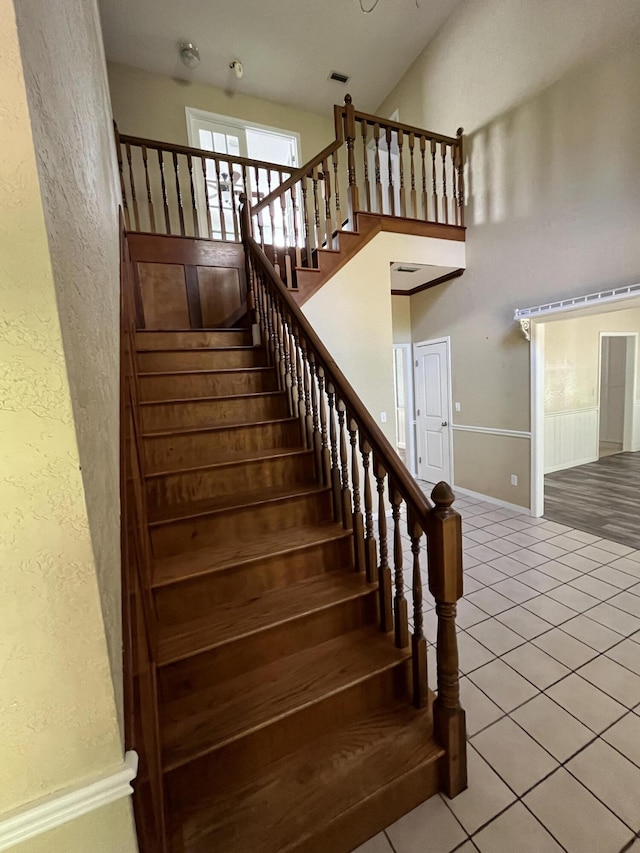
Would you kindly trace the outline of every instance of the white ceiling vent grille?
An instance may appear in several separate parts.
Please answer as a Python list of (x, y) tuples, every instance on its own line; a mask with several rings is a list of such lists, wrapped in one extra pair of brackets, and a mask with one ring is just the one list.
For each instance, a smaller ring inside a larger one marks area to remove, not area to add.
[(346, 84), (349, 80), (350, 76), (340, 72), (332, 71), (329, 76), (329, 79), (338, 82), (342, 84)]

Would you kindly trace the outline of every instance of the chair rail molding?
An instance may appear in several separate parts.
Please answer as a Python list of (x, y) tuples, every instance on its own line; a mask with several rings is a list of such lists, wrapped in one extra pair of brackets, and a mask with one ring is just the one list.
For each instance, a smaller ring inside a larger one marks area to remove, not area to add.
[(138, 754), (134, 751), (128, 751), (125, 755), (123, 763), (120, 767), (99, 779), (76, 788), (53, 794), (10, 815), (0, 818), (0, 851), (12, 849), (16, 845), (42, 834), (92, 811), (133, 794), (131, 783), (135, 778), (138, 770)]

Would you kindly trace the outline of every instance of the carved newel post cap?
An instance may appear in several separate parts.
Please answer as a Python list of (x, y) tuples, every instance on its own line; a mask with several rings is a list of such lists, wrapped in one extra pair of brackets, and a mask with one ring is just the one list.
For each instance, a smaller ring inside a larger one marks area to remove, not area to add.
[(457, 130), (456, 134), (459, 138), (460, 137), (463, 135), (464, 131), (465, 130), (461, 127), (460, 126)]
[(245, 204), (247, 201), (247, 197), (246, 193), (242, 192), (239, 196), (239, 200), (241, 204)]
[(451, 488), (448, 483), (441, 481), (434, 488), (431, 494), (431, 497), (435, 505), (439, 508), (447, 508), (451, 506), (455, 500), (455, 496)]
[(352, 97), (350, 94), (346, 94), (344, 100), (345, 104), (348, 105), (352, 104)]

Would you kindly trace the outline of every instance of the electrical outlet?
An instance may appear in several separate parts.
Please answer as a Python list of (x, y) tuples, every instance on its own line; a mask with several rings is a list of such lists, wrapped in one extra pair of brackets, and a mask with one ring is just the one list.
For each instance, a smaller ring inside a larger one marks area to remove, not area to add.
[(460, 412), (461, 410), (461, 406), (460, 402), (455, 402), (455, 410), (456, 412)]
[(381, 424), (382, 423), (386, 423), (387, 421), (387, 413), (385, 412), (381, 412), (380, 417)]
[(518, 484), (518, 476), (514, 474), (512, 474), (510, 479), (512, 487), (513, 486), (517, 486)]

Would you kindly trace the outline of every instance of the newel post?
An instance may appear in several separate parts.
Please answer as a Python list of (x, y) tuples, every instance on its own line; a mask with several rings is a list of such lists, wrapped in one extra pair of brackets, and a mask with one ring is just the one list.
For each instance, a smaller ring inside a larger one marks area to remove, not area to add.
[(435, 506), (426, 519), (429, 577), (429, 588), (435, 600), (438, 623), (437, 632), (437, 697), (434, 703), (434, 731), (437, 739), (446, 750), (441, 785), (447, 796), (454, 797), (467, 787), (465, 712), (460, 705), (457, 636), (456, 638), (456, 605), (463, 592), (462, 551), (462, 536), (461, 517), (452, 507), (455, 497), (448, 483), (441, 482), (434, 487), (431, 497)]
[(253, 274), (253, 270), (249, 258), (248, 239), (251, 235), (251, 220), (248, 199), (245, 193), (242, 193), (239, 198), (240, 208), (240, 220), (241, 238), (244, 245), (247, 304), (248, 313), (251, 320), (252, 338), (254, 345), (260, 345), (261, 341), (260, 322), (258, 307), (258, 299), (255, 289), (257, 284)]
[(348, 93), (345, 97), (345, 137), (347, 148), (348, 190), (348, 206), (350, 226), (351, 230), (355, 230), (355, 223), (354, 216), (355, 212), (359, 210), (359, 198), (356, 174), (355, 153), (354, 149), (356, 138), (356, 130), (355, 113), (351, 97)]
[(459, 127), (456, 135), (458, 140), (457, 147), (456, 165), (458, 196), (457, 202), (458, 212), (458, 224), (464, 227), (464, 208), (465, 202), (464, 179), (464, 162), (463, 139), (463, 128)]

